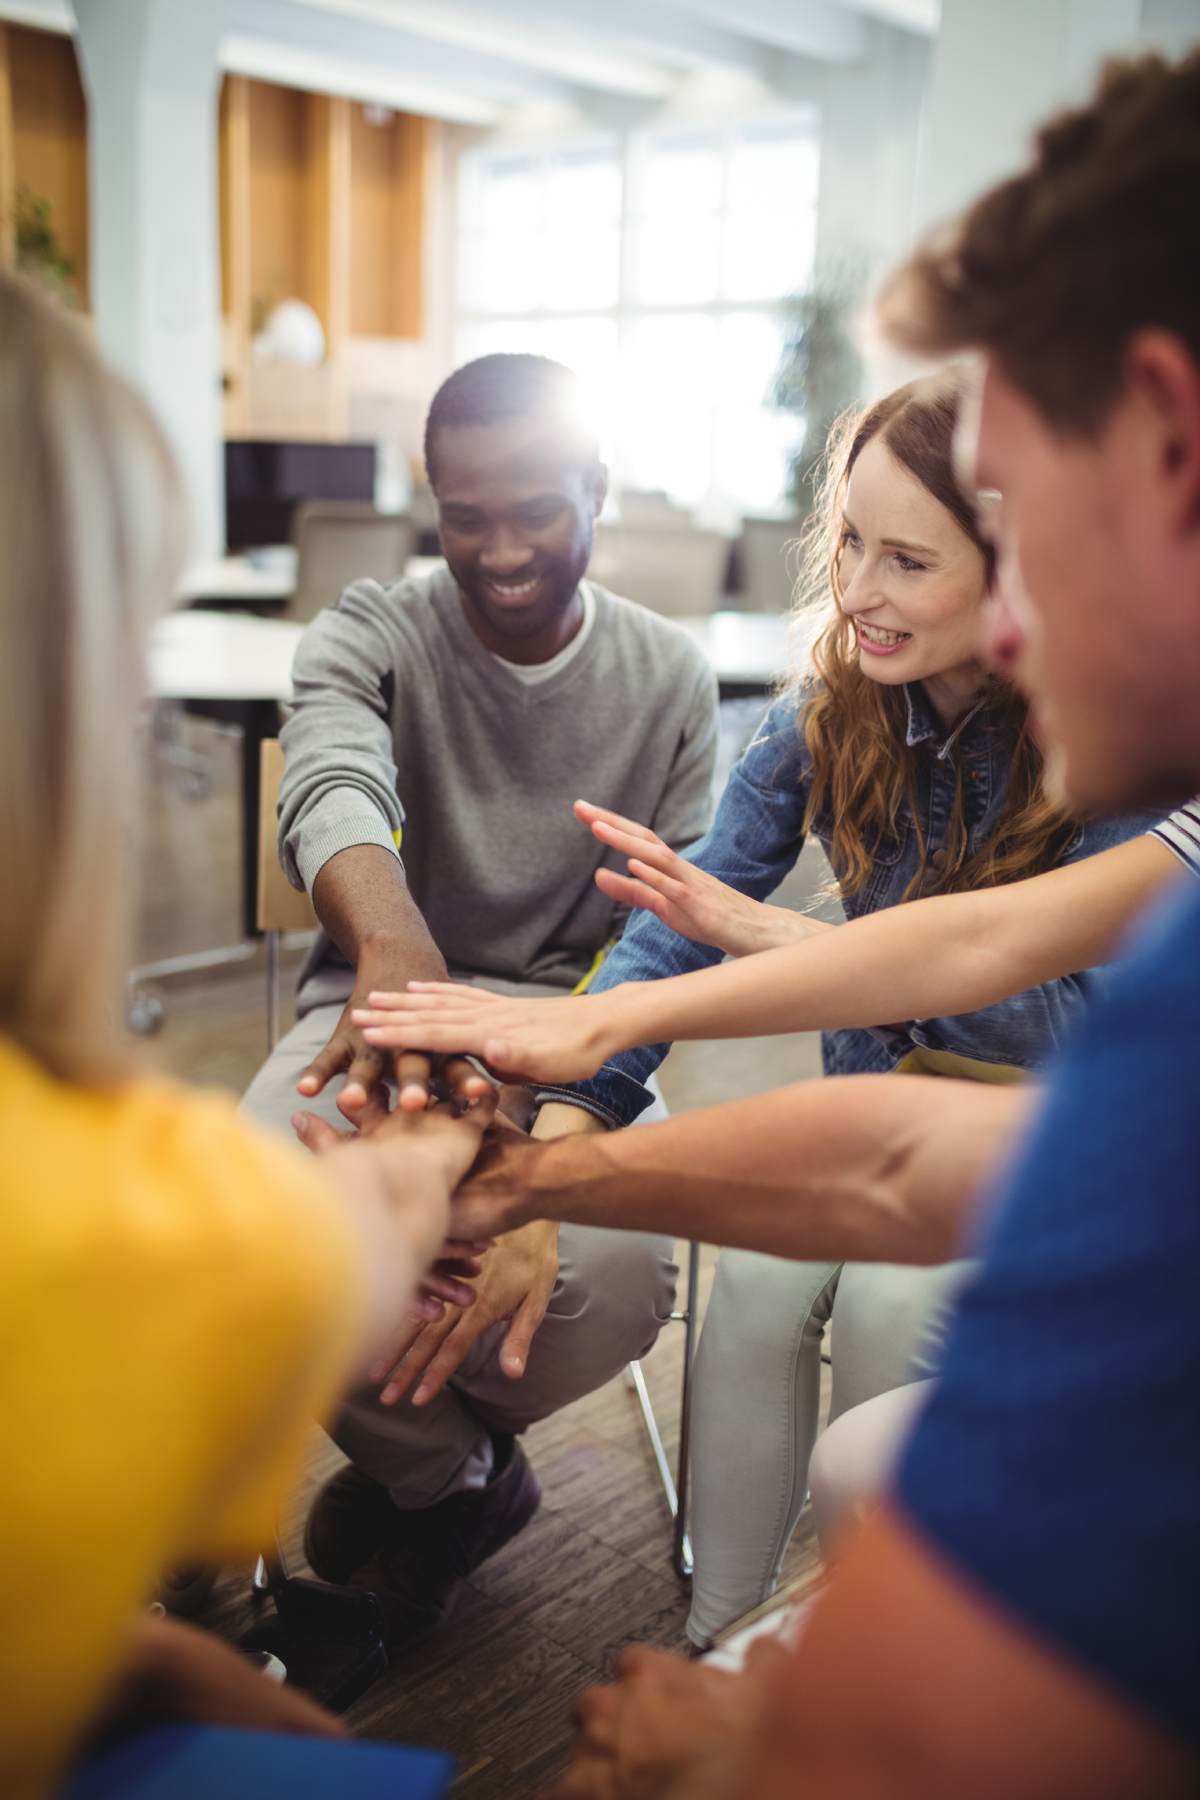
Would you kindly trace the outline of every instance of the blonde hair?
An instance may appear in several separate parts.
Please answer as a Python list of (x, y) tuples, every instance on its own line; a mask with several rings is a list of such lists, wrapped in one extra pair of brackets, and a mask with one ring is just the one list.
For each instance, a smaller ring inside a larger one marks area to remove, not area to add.
[[(952, 466), (952, 440), (965, 386), (964, 371), (953, 368), (895, 390), (863, 413), (846, 415), (830, 435), (818, 504), (804, 544), (804, 563), (797, 591), (797, 616), (819, 611), (825, 620), (811, 644), (811, 664), (820, 682), (798, 719), (814, 767), (804, 826), (810, 832), (818, 816), (831, 816), (830, 863), (843, 896), (858, 894), (871, 876), (879, 848), (896, 840), (902, 810), (907, 805), (917, 839), (917, 868), (903, 898), (922, 892), (928, 880), (928, 848), (917, 796), (917, 759), (906, 740), (906, 703), (903, 689), (877, 684), (861, 671), (853, 623), (841, 610), (839, 571), (844, 534), (842, 515), (847, 480), (861, 451), (876, 436), (946, 510), (980, 553), (982, 586), (991, 585), (994, 555), (956, 481)], [(961, 764), (949, 823), (946, 864), (937, 881), (942, 892), (989, 886), (1018, 880), (1055, 864), (1074, 835), (1074, 823), (1045, 795), (1041, 754), (1031, 732), (1024, 700), (1011, 685), (990, 677), (985, 688), (989, 706), (1011, 731), (1013, 742), (1007, 796), (988, 840), (970, 854)]]
[(162, 432), (133, 388), (106, 368), (82, 328), (19, 278), (0, 272), (0, 631), (0, 763), (6, 771), (0, 805), (0, 1030), (54, 1073), (77, 1082), (110, 1079), (122, 1071), (119, 1022), (128, 952), (129, 828), (137, 816), (133, 726), (142, 695), (140, 653), (145, 632), (173, 583), (183, 542), (183, 510), (179, 480)]

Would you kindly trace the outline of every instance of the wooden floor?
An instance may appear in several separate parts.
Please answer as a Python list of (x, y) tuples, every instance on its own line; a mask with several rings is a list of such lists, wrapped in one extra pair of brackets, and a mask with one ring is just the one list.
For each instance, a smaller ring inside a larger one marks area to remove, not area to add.
[[(449, 1624), (431, 1643), (394, 1664), (349, 1715), (356, 1728), (374, 1736), (433, 1744), (453, 1751), (461, 1768), (456, 1793), (500, 1800), (535, 1794), (561, 1766), (570, 1743), (570, 1702), (583, 1687), (603, 1676), (615, 1649), (637, 1640), (683, 1649), (688, 1594), (669, 1566), (670, 1523), (633, 1393), (619, 1380), (530, 1430), (525, 1443), (545, 1490), (542, 1511), (522, 1535), (472, 1577)], [(236, 738), (187, 722), (179, 748), (197, 754), (208, 795), (190, 798), (196, 768), (176, 766), (160, 749), (153, 754), (144, 861), (146, 879), (139, 956), (144, 960), (212, 947), (237, 936)], [(166, 1006), (165, 1023), (150, 1052), (162, 1065), (187, 1078), (242, 1090), (265, 1052), (262, 952), (247, 962), (150, 985)], [(819, 1073), (817, 1040), (803, 1037), (679, 1047), (665, 1065), (662, 1088), (674, 1113)], [(678, 1430), (682, 1328), (669, 1326), (645, 1364), (647, 1378), (672, 1457)], [(255, 1618), (244, 1571), (230, 1571), (205, 1616), (219, 1629), (236, 1634)], [(315, 1428), (310, 1471), (283, 1533), (290, 1556), (302, 1568), (297, 1532), (307, 1496), (341, 1457)], [(806, 1513), (789, 1556), (788, 1577), (815, 1578), (817, 1561)], [(812, 892), (823, 871), (807, 853), (783, 896), (795, 905)], [(704, 1252), (700, 1305), (710, 1284), (715, 1253)]]

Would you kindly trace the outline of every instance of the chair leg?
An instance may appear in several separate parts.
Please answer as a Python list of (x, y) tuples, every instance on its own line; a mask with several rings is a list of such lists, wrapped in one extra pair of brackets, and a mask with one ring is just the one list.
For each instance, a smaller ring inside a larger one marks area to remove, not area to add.
[(265, 932), (267, 1000), (267, 1045), (268, 1055), (274, 1049), (279, 1037), (280, 1003), (280, 965), (279, 960), (280, 934), (276, 929)]
[(670, 1314), (670, 1320), (684, 1324), (685, 1334), (682, 1378), (679, 1455), (676, 1470), (671, 1469), (640, 1361), (631, 1361), (627, 1369), (627, 1377), (636, 1394), (660, 1481), (674, 1525), (672, 1541), (672, 1564), (681, 1580), (690, 1580), (693, 1569), (693, 1557), (687, 1525), (687, 1499), (689, 1480), (691, 1373), (694, 1345), (700, 1245), (689, 1243), (687, 1267), (687, 1293), (684, 1306)]
[(688, 1261), (688, 1297), (682, 1320), (685, 1332), (681, 1392), (680, 1431), (676, 1485), (678, 1501), (673, 1544), (673, 1560), (677, 1575), (684, 1580), (690, 1579), (693, 1572), (693, 1554), (687, 1526), (687, 1513), (690, 1478), (690, 1411), (692, 1396), (692, 1369), (696, 1324), (700, 1245), (694, 1241), (689, 1244)]

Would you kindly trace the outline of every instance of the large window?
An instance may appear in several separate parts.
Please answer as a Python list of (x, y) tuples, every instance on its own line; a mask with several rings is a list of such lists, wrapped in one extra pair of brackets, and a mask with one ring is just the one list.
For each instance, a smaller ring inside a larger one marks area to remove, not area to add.
[(816, 223), (817, 145), (814, 119), (803, 118), (725, 130), (671, 131), (527, 154), (482, 148), (463, 156), (460, 199), (458, 353), (462, 359), (499, 349), (536, 350), (565, 362), (579, 373), (597, 415), (616, 486), (665, 490), (677, 502), (728, 514), (772, 507), (783, 498), (789, 458), (803, 424), (769, 404), (784, 335), (779, 303), (811, 280)]

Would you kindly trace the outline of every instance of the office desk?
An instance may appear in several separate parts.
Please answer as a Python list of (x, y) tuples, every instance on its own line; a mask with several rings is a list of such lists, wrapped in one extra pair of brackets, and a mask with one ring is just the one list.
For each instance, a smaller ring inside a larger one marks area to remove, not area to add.
[[(237, 726), (242, 734), (242, 767), (243, 927), (247, 938), (256, 932), (256, 842), (259, 806), (259, 746), (279, 730), (279, 707), (291, 699), (291, 665), (304, 627), (289, 621), (254, 617), (238, 611), (177, 610), (159, 622), (152, 635), (148, 658), (150, 690), (154, 697), (178, 701), (195, 713)], [(722, 612), (676, 620), (698, 644), (715, 668), (721, 699), (766, 695), (788, 666), (788, 619), (785, 615)]]
[[(297, 567), (295, 553), (283, 546), (265, 561), (242, 554), (228, 555), (210, 562), (194, 565), (184, 573), (175, 595), (177, 606), (201, 609), (283, 609), (293, 597), (296, 587)], [(425, 575), (443, 560), (434, 556), (414, 556), (406, 564), (405, 573), (409, 576)]]
[(153, 698), (178, 701), (197, 714), (237, 726), (242, 733), (241, 768), (242, 903), (244, 935), (249, 938), (256, 930), (260, 742), (278, 733), (280, 705), (291, 699), (291, 666), (304, 627), (288, 621), (256, 618), (243, 613), (187, 610), (169, 614), (154, 628), (148, 650), (148, 681)]

